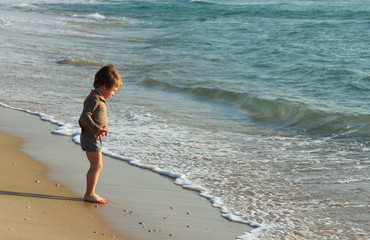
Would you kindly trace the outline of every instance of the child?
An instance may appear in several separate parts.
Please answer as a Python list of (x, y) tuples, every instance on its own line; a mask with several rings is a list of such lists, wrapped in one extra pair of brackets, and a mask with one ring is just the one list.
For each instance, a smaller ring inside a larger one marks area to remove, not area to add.
[(84, 102), (83, 110), (79, 120), (79, 124), (81, 128), (80, 142), (82, 150), (86, 152), (86, 155), (90, 163), (90, 167), (86, 175), (87, 185), (84, 200), (90, 202), (104, 204), (108, 201), (95, 193), (95, 189), (100, 172), (103, 166), (102, 159), (102, 137), (107, 135), (108, 125), (105, 100), (113, 96), (117, 90), (121, 87), (122, 83), (121, 78), (117, 70), (112, 65), (108, 65), (101, 68), (95, 75), (94, 88), (86, 98)]

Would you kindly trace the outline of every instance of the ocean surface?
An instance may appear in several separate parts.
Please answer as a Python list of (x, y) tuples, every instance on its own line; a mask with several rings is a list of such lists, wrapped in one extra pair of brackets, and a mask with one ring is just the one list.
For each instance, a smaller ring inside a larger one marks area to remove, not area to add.
[(244, 239), (370, 239), (370, 25), (370, 3), (366, 0), (166, 0), (0, 0), (0, 105), (39, 114), (42, 120), (52, 121), (58, 125), (54, 133), (69, 135), (78, 143), (79, 128), (77, 123), (84, 99), (91, 89), (94, 75), (101, 66), (112, 63), (119, 71), (124, 81), (122, 88), (108, 101), (109, 133), (104, 140), (104, 153), (128, 163), (174, 177), (174, 183), (197, 191), (220, 209), (220, 217), (255, 227), (252, 231), (234, 237)]

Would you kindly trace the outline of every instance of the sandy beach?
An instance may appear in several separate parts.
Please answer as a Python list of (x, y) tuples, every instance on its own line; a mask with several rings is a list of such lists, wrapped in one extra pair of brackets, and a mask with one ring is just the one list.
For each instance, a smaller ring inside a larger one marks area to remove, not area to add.
[(0, 223), (1, 239), (72, 239), (104, 239), (108, 237), (118, 239), (128, 239), (119, 237), (117, 233), (113, 231), (105, 225), (100, 216), (92, 210), (92, 204), (85, 203), (82, 198), (73, 193), (58, 182), (52, 181), (46, 178), (48, 169), (44, 166), (31, 158), (26, 154), (18, 150), (22, 143), (21, 139), (15, 137), (0, 133), (1, 169), (0, 180), (1, 184), (0, 195)]
[(185, 190), (173, 183), (173, 179), (159, 175), (150, 171), (132, 166), (124, 162), (105, 156), (103, 157), (104, 166), (97, 189), (98, 194), (107, 198), (110, 202), (105, 205), (99, 205), (83, 202), (82, 198), (85, 186), (85, 174), (89, 165), (79, 146), (71, 142), (71, 138), (67, 136), (60, 136), (49, 133), (58, 126), (45, 121), (41, 121), (38, 116), (19, 111), (1, 107), (0, 132), (3, 132), (1, 142), (2, 154), (1, 161), (3, 166), (1, 176), (2, 186), (0, 190), (1, 212), (6, 214), (1, 215), (1, 232), (6, 234), (6, 239), (95, 239), (106, 238), (127, 239), (218, 239), (222, 240), (233, 239), (252, 228), (246, 225), (228, 221), (220, 216), (220, 209), (212, 207), (209, 201), (199, 196), (197, 192)]

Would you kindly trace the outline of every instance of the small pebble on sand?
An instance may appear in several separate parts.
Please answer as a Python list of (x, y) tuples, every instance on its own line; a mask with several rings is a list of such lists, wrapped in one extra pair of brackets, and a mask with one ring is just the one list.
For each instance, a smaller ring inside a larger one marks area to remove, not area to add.
[(187, 228), (191, 228), (191, 226), (189, 225), (187, 225)]
[(54, 186), (59, 187), (60, 187), (60, 184), (57, 184)]
[(187, 212), (187, 215), (191, 215), (192, 213), (191, 212)]
[(36, 183), (40, 183), (40, 181), (39, 180), (35, 180)]
[(171, 206), (170, 209), (173, 210), (174, 210), (174, 207)]
[(175, 235), (171, 233), (171, 234), (168, 235), (171, 236), (171, 237)]

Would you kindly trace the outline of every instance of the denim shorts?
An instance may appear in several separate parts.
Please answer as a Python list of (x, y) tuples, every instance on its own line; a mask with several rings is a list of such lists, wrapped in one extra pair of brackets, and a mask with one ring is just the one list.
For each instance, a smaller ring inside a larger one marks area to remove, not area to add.
[(83, 151), (92, 152), (102, 152), (102, 140), (98, 140), (95, 138), (88, 138), (84, 137), (81, 133), (80, 137), (80, 141), (81, 147)]

